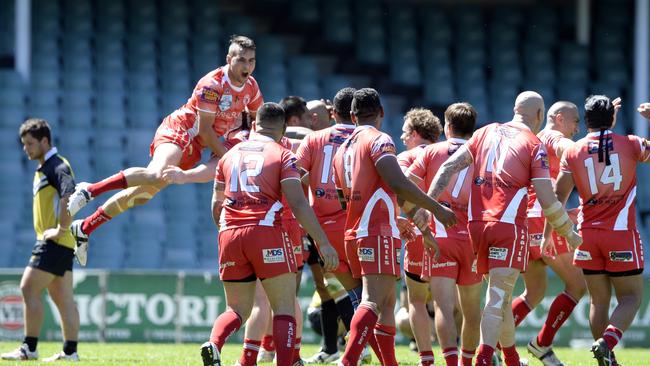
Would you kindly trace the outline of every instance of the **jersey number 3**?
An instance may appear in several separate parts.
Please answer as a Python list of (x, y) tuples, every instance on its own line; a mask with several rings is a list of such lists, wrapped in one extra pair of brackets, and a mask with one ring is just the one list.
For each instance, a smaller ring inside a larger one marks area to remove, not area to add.
[[(264, 162), (264, 156), (252, 154), (245, 155), (242, 160), (242, 155), (238, 153), (233, 155), (230, 180), (230, 192), (237, 192), (240, 184), (242, 192), (256, 193), (260, 192), (260, 187), (253, 183), (249, 182), (249, 178), (254, 178), (261, 174)], [(243, 165), (247, 169), (242, 169), (241, 165)]]

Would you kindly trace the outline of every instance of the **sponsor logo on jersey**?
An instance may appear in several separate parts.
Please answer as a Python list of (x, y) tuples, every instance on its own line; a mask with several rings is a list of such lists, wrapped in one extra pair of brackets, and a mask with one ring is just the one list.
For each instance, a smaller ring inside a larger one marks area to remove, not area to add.
[(226, 111), (232, 107), (233, 101), (232, 95), (226, 94), (224, 94), (219, 101), (219, 107), (221, 111)]
[(376, 261), (375, 260), (375, 252), (374, 248), (358, 248), (358, 253), (359, 261), (372, 262)]
[(201, 99), (207, 102), (215, 102), (219, 99), (217, 91), (208, 87), (203, 87), (203, 88), (200, 95)]
[(633, 260), (633, 253), (630, 251), (610, 251), (609, 253), (611, 262), (612, 261), (619, 262), (632, 262)]
[(293, 253), (296, 254), (301, 254), (302, 252), (302, 246), (294, 246), (293, 249)]
[(431, 267), (432, 269), (449, 267), (453, 267), (457, 265), (457, 262), (449, 261), (450, 262), (432, 263)]
[(542, 148), (540, 148), (535, 159), (536, 160), (540, 160), (541, 166), (541, 167), (545, 169), (549, 169), (550, 165), (547, 152)]
[(485, 184), (485, 179), (482, 177), (479, 176), (475, 178), (474, 183), (474, 184), (479, 186), (483, 184), (484, 182)]
[(263, 252), (263, 259), (264, 263), (281, 263), (285, 261), (284, 252), (285, 251), (281, 248), (275, 248), (271, 249), (264, 249)]
[(499, 260), (505, 261), (507, 257), (508, 253), (508, 249), (504, 248), (490, 247), (488, 258), (490, 259)]
[(315, 196), (318, 198), (323, 198), (321, 197), (325, 196), (325, 190), (321, 188), (317, 188), (315, 191)]
[(575, 250), (574, 255), (574, 260), (579, 261), (585, 261), (593, 259), (590, 253), (591, 252), (581, 250)]

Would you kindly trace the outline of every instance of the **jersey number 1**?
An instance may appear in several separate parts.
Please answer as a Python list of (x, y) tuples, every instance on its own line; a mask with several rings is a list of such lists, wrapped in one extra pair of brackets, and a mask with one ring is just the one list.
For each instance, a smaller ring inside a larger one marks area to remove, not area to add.
[[(600, 183), (605, 184), (613, 184), (614, 186), (613, 190), (615, 191), (619, 190), (623, 179), (620, 169), (619, 157), (617, 153), (610, 156), (611, 165), (605, 167), (600, 177)], [(593, 157), (585, 158), (584, 164), (587, 170), (591, 194), (595, 196), (598, 192), (598, 188), (596, 180), (595, 168), (594, 164)]]
[[(238, 185), (241, 185), (241, 190), (245, 192), (256, 193), (260, 192), (259, 186), (251, 183), (249, 183), (249, 178), (253, 178), (261, 174), (265, 157), (261, 155), (254, 155), (252, 154), (243, 156), (243, 161), (240, 153), (233, 155), (230, 182), (230, 192), (238, 192)], [(246, 168), (245, 170), (241, 170), (240, 160)], [(250, 168), (247, 166), (252, 163), (254, 163), (254, 167)]]

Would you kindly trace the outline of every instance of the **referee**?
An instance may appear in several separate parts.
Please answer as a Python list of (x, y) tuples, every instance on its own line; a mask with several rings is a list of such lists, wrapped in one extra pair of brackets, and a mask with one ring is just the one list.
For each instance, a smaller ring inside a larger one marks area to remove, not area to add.
[(57, 154), (57, 149), (51, 145), (51, 132), (48, 123), (42, 119), (28, 119), (21, 126), (19, 130), (20, 139), (24, 150), (30, 160), (38, 160), (40, 164), (35, 173), (33, 183), (33, 222), (37, 240), (28, 264), (23, 274), (20, 285), (23, 298), (25, 338), (22, 345), (13, 351), (0, 355), (3, 360), (29, 360), (38, 358), (37, 343), (43, 320), (44, 308), (41, 296), (43, 290), (47, 289), (60, 314), (64, 342), (63, 351), (43, 360), (47, 362), (59, 360), (78, 361), (77, 344), (79, 325), (79, 315), (73, 298), (72, 271), (75, 241), (69, 229), (71, 218), (68, 214), (66, 208), (69, 195), (74, 192), (75, 186), (72, 169), (66, 159)]

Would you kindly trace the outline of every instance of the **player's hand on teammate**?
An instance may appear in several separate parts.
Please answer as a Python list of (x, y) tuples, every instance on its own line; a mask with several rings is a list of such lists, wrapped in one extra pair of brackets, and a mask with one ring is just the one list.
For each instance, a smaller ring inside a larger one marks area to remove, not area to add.
[(423, 241), (425, 250), (426, 250), (434, 261), (435, 262), (437, 262), (440, 256), (440, 250), (437, 242), (430, 231), (428, 233), (423, 235)]
[(176, 166), (170, 165), (163, 169), (162, 176), (163, 181), (169, 184), (183, 184), (187, 183), (186, 180), (186, 176), (183, 170)]
[(449, 228), (455, 225), (457, 221), (455, 215), (451, 209), (443, 205), (439, 205), (437, 211), (432, 213), (438, 221), (446, 228)]
[(650, 103), (642, 103), (637, 109), (640, 115), (645, 118), (650, 120)]
[(397, 217), (397, 225), (401, 239), (407, 242), (415, 240), (416, 236), (413, 224), (406, 219), (402, 217)]
[(328, 243), (319, 244), (319, 250), (322, 262), (322, 267), (325, 272), (329, 272), (333, 271), (337, 268), (339, 263), (339, 259), (336, 250)]
[(418, 228), (422, 228), (427, 227), (431, 221), (431, 217), (430, 213), (426, 210), (422, 209), (418, 209), (414, 215), (413, 216), (413, 221)]

